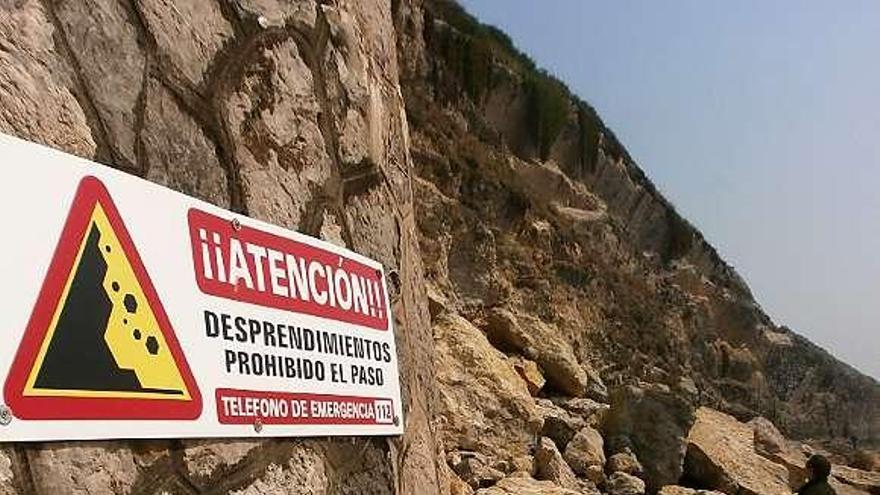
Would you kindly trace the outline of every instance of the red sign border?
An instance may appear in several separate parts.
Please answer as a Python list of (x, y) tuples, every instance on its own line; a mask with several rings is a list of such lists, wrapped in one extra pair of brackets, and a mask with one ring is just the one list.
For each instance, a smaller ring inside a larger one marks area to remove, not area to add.
[[(203, 407), (201, 394), (168, 318), (136, 248), (107, 189), (101, 181), (93, 176), (86, 176), (80, 182), (51, 262), (21, 342), (9, 371), (4, 388), (4, 399), (15, 417), (22, 419), (39, 420), (65, 419), (72, 420), (192, 420), (200, 417)], [(192, 400), (93, 397), (40, 397), (23, 395), (28, 377), (34, 365), (65, 286), (96, 203), (100, 203), (131, 265), (152, 310), (179, 371)]]

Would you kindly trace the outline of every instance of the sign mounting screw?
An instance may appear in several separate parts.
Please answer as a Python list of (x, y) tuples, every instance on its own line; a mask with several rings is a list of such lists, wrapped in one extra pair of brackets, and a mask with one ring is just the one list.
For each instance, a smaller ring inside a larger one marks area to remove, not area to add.
[(11, 412), (8, 407), (4, 406), (0, 406), (0, 425), (5, 426), (9, 425), (12, 421), (13, 417)]
[(400, 424), (400, 420), (399, 416), (395, 415), (393, 418), (393, 422), (394, 426), (399, 426)]
[(263, 423), (261, 418), (256, 418), (253, 426), (256, 433), (260, 433), (262, 431), (263, 427)]
[(235, 231), (240, 231), (242, 227), (240, 220), (237, 218), (233, 218), (231, 221), (232, 226)]

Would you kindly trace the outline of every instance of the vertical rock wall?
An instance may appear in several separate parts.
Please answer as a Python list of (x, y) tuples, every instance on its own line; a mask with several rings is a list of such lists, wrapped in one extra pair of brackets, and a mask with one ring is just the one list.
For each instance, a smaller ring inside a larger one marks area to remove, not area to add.
[[(329, 240), (380, 260), (390, 273), (406, 412), (406, 434), (400, 439), (359, 439), (159, 441), (3, 445), (0, 449), (0, 494), (262, 493), (439, 493), (437, 453), (432, 426), (433, 350), (414, 220), (406, 121), (398, 81), (396, 41), (389, 2), (371, 0), (0, 0), (0, 131), (104, 163), (227, 208)], [(17, 164), (5, 164), (13, 178)]]

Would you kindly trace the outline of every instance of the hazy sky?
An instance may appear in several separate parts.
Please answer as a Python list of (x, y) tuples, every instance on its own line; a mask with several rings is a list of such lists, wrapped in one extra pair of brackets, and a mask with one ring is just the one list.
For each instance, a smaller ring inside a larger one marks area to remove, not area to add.
[(644, 1), (528, 0), (462, 0), (477, 18), (505, 29), (517, 45), (593, 105), (660, 189), (746, 279), (760, 304), (780, 324), (788, 325), (859, 369), (880, 379), (880, 1), (767, 1), (709, 2), (702, 0)]

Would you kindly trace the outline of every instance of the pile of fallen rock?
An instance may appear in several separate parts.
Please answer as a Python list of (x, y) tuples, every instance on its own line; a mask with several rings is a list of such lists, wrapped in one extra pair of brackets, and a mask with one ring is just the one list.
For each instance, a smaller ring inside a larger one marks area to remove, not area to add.
[[(747, 424), (714, 409), (693, 407), (686, 392), (660, 384), (620, 385), (609, 392), (596, 373), (576, 359), (571, 346), (544, 321), (498, 309), (473, 323), (446, 308), (441, 299), (431, 297), (441, 411), (438, 430), (443, 439), (451, 495), (641, 495), (645, 494), (678, 495), (726, 494), (733, 495), (789, 495), (806, 481), (806, 461), (815, 451), (806, 445), (785, 439), (770, 421), (758, 417)], [(839, 495), (880, 495), (880, 472), (835, 465), (831, 482)]]

